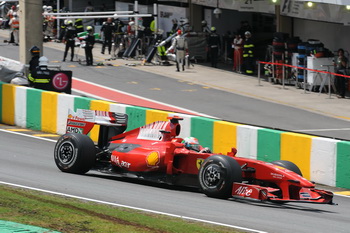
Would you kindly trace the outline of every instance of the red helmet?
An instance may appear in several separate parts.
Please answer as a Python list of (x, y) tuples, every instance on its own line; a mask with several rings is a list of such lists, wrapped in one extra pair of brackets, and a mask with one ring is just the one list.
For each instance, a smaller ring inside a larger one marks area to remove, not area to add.
[(177, 32), (178, 35), (181, 35), (182, 33), (183, 32), (179, 29)]

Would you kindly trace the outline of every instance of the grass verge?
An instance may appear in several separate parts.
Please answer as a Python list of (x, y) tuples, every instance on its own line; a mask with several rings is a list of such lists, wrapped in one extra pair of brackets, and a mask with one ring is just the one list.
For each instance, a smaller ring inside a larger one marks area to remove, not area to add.
[(157, 215), (118, 207), (113, 207), (106, 205), (83, 201), (72, 198), (62, 197), (25, 189), (9, 187), (10, 186), (0, 186), (0, 219), (3, 220), (41, 227), (65, 233), (86, 232), (101, 232), (105, 233), (126, 232), (150, 232), (154, 233), (173, 232), (204, 232), (202, 233), (241, 232), (229, 228), (180, 219), (161, 215)]

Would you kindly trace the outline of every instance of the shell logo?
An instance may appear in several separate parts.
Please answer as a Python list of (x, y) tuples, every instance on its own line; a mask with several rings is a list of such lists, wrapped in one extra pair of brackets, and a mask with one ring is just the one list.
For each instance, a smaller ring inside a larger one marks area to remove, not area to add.
[(68, 116), (68, 119), (72, 119), (73, 117), (72, 113), (71, 115), (70, 113)]
[(149, 153), (146, 159), (147, 164), (149, 167), (153, 167), (158, 165), (160, 160), (160, 157), (159, 152), (155, 151), (154, 151), (150, 153)]

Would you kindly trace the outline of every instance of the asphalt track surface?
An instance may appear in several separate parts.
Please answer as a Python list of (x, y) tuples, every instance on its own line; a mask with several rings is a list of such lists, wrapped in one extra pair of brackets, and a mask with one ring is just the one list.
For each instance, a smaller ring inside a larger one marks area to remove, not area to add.
[(185, 218), (192, 218), (215, 222), (232, 226), (237, 226), (255, 230), (254, 232), (298, 233), (315, 232), (349, 232), (350, 226), (348, 219), (350, 215), (350, 198), (337, 196), (333, 199), (339, 205), (322, 205), (301, 203), (297, 204), (292, 203), (281, 205), (234, 199), (225, 200), (210, 198), (194, 189), (172, 187), (165, 185), (154, 185), (150, 183), (101, 175), (89, 172), (85, 175), (78, 175), (63, 173), (56, 167), (53, 158), (54, 141), (49, 141), (15, 134), (0, 129), (0, 138), (2, 151), (0, 155), (0, 184), (4, 182), (57, 192), (116, 204), (129, 206), (181, 216)]

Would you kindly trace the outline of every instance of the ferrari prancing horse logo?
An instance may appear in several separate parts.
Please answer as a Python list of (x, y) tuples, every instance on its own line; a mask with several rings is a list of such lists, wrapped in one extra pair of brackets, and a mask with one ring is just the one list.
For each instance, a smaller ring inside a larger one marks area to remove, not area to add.
[(204, 159), (198, 158), (196, 161), (196, 165), (199, 171), (201, 165), (204, 161)]

